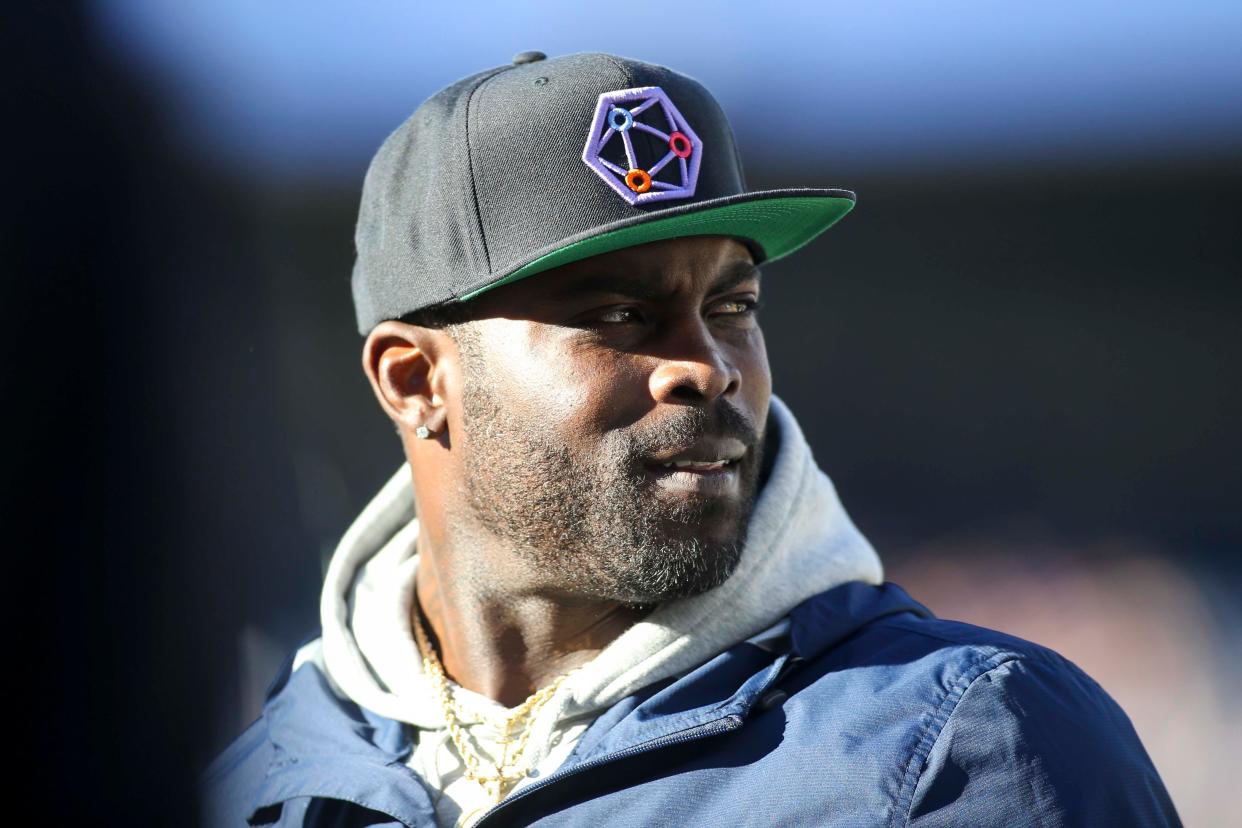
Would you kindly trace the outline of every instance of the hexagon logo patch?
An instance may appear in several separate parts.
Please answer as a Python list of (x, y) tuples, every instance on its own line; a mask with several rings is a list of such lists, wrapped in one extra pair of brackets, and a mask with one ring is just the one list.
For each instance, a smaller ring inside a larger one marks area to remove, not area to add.
[(699, 171), (702, 149), (701, 141), (660, 87), (648, 86), (600, 94), (582, 158), (611, 188), (632, 205), (693, 196)]

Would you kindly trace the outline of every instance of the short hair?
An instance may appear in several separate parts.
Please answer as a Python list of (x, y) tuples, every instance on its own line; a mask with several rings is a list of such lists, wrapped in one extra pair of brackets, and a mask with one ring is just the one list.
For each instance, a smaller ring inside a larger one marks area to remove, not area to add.
[[(473, 306), (471, 302), (451, 301), (446, 301), (418, 309), (402, 315), (398, 320), (404, 323), (432, 329), (452, 329), (471, 321), (473, 317)], [(453, 330), (448, 330), (451, 335)]]
[(473, 302), (447, 301), (412, 311), (399, 317), (398, 321), (424, 328), (441, 330), (453, 340), (462, 359), (471, 358), (477, 351), (477, 332), (470, 323), (475, 319)]

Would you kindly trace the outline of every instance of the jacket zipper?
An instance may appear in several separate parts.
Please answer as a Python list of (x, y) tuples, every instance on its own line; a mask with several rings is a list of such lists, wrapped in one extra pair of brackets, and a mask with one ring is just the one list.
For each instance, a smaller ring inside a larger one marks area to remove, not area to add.
[(742, 716), (731, 714), (720, 719), (596, 758), (553, 773), (539, 782), (531, 785), (498, 804), (488, 811), (474, 824), (474, 828), (481, 828), (498, 813), (513, 803), (581, 772), (592, 770), (606, 764), (670, 746), (733, 731), (739, 728), (743, 722)]

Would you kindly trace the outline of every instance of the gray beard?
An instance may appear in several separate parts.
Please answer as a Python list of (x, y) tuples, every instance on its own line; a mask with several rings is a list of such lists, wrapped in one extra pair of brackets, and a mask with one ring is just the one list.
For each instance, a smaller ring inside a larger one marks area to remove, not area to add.
[[(609, 432), (599, 451), (589, 458), (576, 457), (556, 436), (530, 427), (530, 419), (516, 416), (495, 394), (496, 385), (482, 377), (466, 382), (462, 412), (468, 439), (463, 439), (464, 500), (477, 524), (506, 543), (553, 587), (572, 593), (641, 606), (699, 594), (725, 582), (739, 562), (755, 496), (763, 442), (733, 406), (715, 408), (715, 417), (703, 409), (686, 406), (677, 419), (664, 422), (658, 430), (640, 435), (627, 429)], [(690, 500), (671, 504), (655, 495), (640, 458), (695, 440), (707, 433), (737, 436), (754, 446), (739, 467), (742, 498), (730, 502)], [(700, 537), (706, 527), (713, 527), (713, 541)]]

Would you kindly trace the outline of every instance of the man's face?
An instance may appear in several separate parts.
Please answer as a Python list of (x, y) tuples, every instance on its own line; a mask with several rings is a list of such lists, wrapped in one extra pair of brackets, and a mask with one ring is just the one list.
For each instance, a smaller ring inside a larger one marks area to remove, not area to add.
[(759, 273), (746, 246), (728, 237), (708, 236), (661, 241), (593, 257), (494, 290), (478, 299), (476, 319), (458, 334), (462, 365), (462, 399), (451, 416), (454, 452), (460, 451), (462, 494), (449, 522), (480, 526), (506, 542), (554, 589), (636, 604), (695, 594), (723, 583), (737, 564), (756, 492), (771, 383), (763, 337), (753, 311), (759, 297)]

